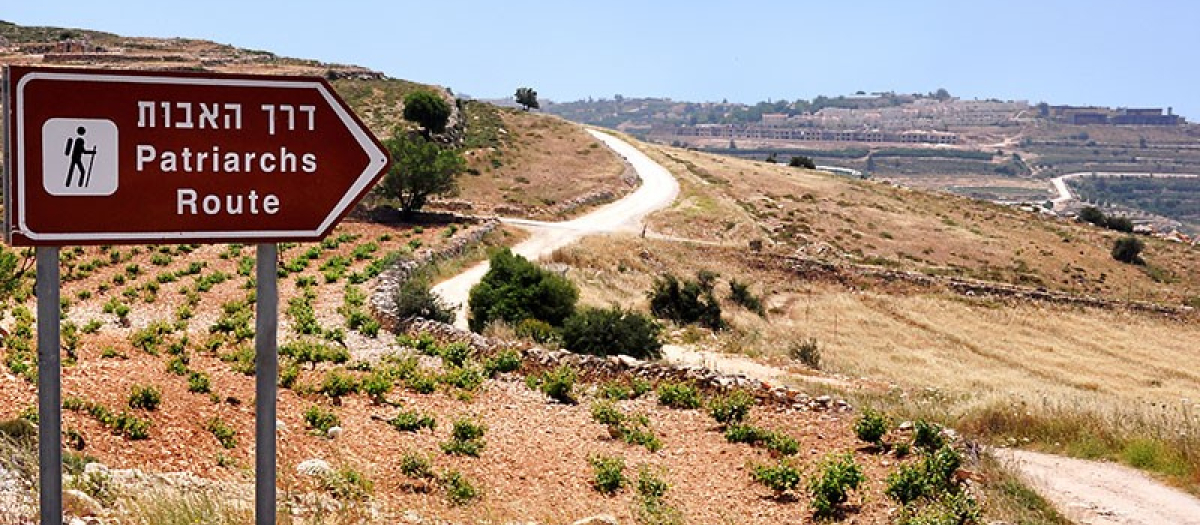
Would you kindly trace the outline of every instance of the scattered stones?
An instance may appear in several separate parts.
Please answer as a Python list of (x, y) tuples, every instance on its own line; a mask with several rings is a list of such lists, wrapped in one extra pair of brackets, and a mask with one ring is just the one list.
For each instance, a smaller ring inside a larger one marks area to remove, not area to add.
[(104, 512), (104, 506), (98, 501), (82, 491), (74, 489), (63, 490), (63, 498), (62, 502), (64, 512), (72, 516), (87, 517), (101, 516)]
[(321, 459), (310, 459), (302, 462), (297, 465), (296, 469), (298, 473), (314, 477), (320, 477), (328, 475), (333, 472), (332, 466), (326, 461)]

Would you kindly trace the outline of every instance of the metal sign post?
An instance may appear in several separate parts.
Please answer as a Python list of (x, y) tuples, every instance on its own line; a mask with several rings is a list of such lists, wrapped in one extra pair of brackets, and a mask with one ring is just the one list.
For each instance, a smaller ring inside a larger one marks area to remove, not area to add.
[(60, 316), (59, 247), (36, 247), (36, 291), (38, 366), (38, 408), (39, 490), (40, 525), (62, 525), (62, 454), (61, 443)]
[(385, 149), (324, 78), (98, 70), (94, 69), (4, 66), (2, 83), (4, 133), (3, 236), (10, 246), (37, 246), (38, 373), (40, 504), (42, 525), (62, 525), (62, 488), (59, 246), (84, 244), (201, 243), (240, 242), (257, 243), (256, 368), (256, 524), (274, 525), (276, 518), (276, 427), (278, 294), (277, 241), (321, 241), (385, 173), (390, 162)]
[(278, 367), (277, 352), (278, 297), (277, 286), (277, 246), (273, 244), (258, 244), (256, 250), (257, 265), (256, 272), (256, 326), (255, 339), (256, 361), (256, 441), (255, 464), (256, 479), (255, 496), (255, 516), (257, 525), (275, 525), (276, 518), (276, 403)]

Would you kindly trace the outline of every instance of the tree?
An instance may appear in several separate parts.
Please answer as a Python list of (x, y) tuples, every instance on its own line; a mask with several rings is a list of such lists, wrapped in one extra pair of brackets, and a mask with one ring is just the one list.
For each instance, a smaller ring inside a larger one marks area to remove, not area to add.
[(1143, 264), (1140, 254), (1144, 248), (1144, 243), (1139, 239), (1133, 236), (1126, 236), (1116, 240), (1113, 247), (1111, 254), (1114, 259), (1128, 264)]
[(672, 320), (684, 324), (695, 323), (716, 330), (722, 329), (724, 325), (721, 315), (721, 307), (713, 292), (717, 275), (711, 271), (702, 270), (697, 273), (697, 280), (681, 279), (670, 273), (656, 279), (647, 295), (650, 301), (650, 312), (660, 318)]
[(812, 158), (802, 155), (797, 156), (793, 156), (789, 162), (789, 166), (794, 167), (801, 167), (809, 169), (815, 169), (816, 167), (815, 163)]
[(1097, 208), (1092, 206), (1086, 206), (1078, 213), (1077, 218), (1082, 221), (1090, 223), (1101, 227), (1105, 226), (1107, 218), (1104, 213)]
[(453, 194), (457, 189), (456, 176), (465, 169), (465, 161), (456, 151), (444, 149), (420, 136), (413, 136), (398, 128), (385, 144), (392, 159), (392, 164), (376, 191), (386, 197), (398, 199), (404, 216), (408, 217), (423, 207), (430, 195)]
[(526, 319), (537, 319), (555, 326), (561, 326), (565, 320), (575, 312), (575, 304), (578, 299), (578, 291), (572, 283), (564, 277), (542, 268), (506, 248), (491, 256), (489, 269), (480, 282), (470, 290), (468, 304), (470, 313), (469, 326), (474, 331), (480, 331), (492, 321), (501, 320), (515, 325)]
[(451, 114), (451, 109), (448, 103), (436, 93), (429, 91), (416, 91), (405, 96), (403, 114), (404, 119), (416, 123), (422, 127), (424, 136), (428, 139), (431, 134), (436, 134), (444, 132)]
[(537, 96), (537, 92), (531, 88), (525, 87), (521, 87), (516, 90), (515, 97), (517, 103), (523, 106), (524, 110), (528, 111), (531, 108), (536, 109), (540, 108)]

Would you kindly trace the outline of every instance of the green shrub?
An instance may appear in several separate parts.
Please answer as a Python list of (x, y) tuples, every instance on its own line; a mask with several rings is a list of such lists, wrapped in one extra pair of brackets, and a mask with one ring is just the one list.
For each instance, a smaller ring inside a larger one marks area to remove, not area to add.
[(927, 494), (924, 471), (918, 465), (908, 464), (903, 464), (886, 478), (886, 487), (884, 493), (894, 501), (903, 506), (915, 501)]
[(429, 278), (423, 275), (415, 275), (401, 282), (393, 297), (394, 306), (397, 317), (402, 320), (421, 318), (450, 324), (454, 322), (456, 315), (455, 308), (447, 304), (436, 294), (431, 291), (431, 284)]
[(974, 525), (982, 522), (982, 512), (977, 502), (965, 492), (948, 494), (913, 512), (912, 508), (903, 508), (896, 523), (900, 525)]
[(721, 308), (713, 292), (717, 274), (703, 270), (698, 272), (696, 280), (680, 279), (669, 273), (655, 280), (648, 294), (651, 313), (657, 317), (674, 321), (681, 324), (698, 324), (715, 330), (724, 328), (724, 323), (721, 318)]
[(298, 340), (279, 346), (279, 356), (290, 357), (298, 363), (316, 364), (321, 362), (344, 363), (349, 360), (349, 353), (347, 349), (309, 341)]
[(131, 389), (131, 393), (128, 399), (128, 406), (133, 409), (144, 409), (150, 411), (156, 410), (161, 402), (162, 397), (161, 390), (154, 386), (134, 385)]
[(505, 349), (490, 358), (483, 364), (485, 375), (492, 377), (499, 373), (515, 372), (521, 367), (522, 359), (520, 352), (509, 349)]
[(541, 391), (555, 401), (566, 404), (573, 404), (577, 403), (573, 389), (578, 376), (574, 368), (564, 364), (551, 371), (538, 375), (527, 376), (526, 383), (532, 389)]
[(639, 468), (639, 474), (637, 482), (637, 489), (638, 495), (642, 498), (650, 500), (661, 500), (665, 495), (669, 487), (668, 483), (661, 478), (649, 465), (641, 465)]
[(768, 434), (765, 444), (765, 448), (774, 456), (782, 455), (787, 456), (796, 455), (799, 451), (799, 445), (798, 441), (789, 435), (781, 432), (772, 432)]
[(715, 399), (709, 403), (709, 413), (717, 422), (723, 425), (737, 424), (743, 422), (748, 415), (750, 410), (755, 404), (755, 398), (743, 390), (735, 390), (729, 394)]
[(409, 389), (422, 394), (431, 394), (436, 390), (437, 384), (437, 379), (425, 373), (417, 371), (410, 375), (405, 382), (405, 386)]
[(734, 303), (745, 308), (750, 311), (755, 313), (764, 318), (766, 313), (760, 297), (754, 295), (749, 289), (749, 285), (732, 278), (729, 282), (730, 291), (729, 300)]
[(363, 501), (368, 499), (374, 488), (373, 482), (357, 471), (349, 468), (342, 468), (332, 473), (328, 474), (321, 479), (323, 488), (337, 500), (350, 500)]
[(340, 421), (337, 415), (331, 411), (322, 408), (316, 405), (311, 405), (304, 413), (304, 419), (308, 426), (314, 429), (314, 431), (320, 435), (325, 435), (329, 429), (340, 425)]
[(464, 367), (460, 368), (452, 368), (441, 376), (440, 380), (445, 384), (468, 391), (474, 391), (480, 388), (484, 380), (483, 374), (479, 369), (472, 367)]
[(442, 474), (439, 479), (439, 483), (446, 492), (448, 498), (454, 505), (465, 505), (479, 496), (479, 491), (469, 479), (455, 469)]
[(681, 409), (695, 409), (702, 407), (701, 397), (697, 388), (692, 385), (685, 383), (674, 383), (668, 382), (661, 384), (658, 388), (658, 400), (659, 404), (672, 408)]
[(301, 371), (299, 364), (294, 361), (290, 360), (279, 367), (279, 386), (286, 389), (290, 389), (293, 388), (300, 375)]
[(956, 490), (956, 485), (955, 475), (962, 463), (962, 456), (952, 446), (943, 446), (924, 458), (923, 466), (927, 483), (932, 491), (947, 492)]
[(942, 434), (942, 429), (939, 425), (921, 420), (917, 420), (914, 424), (914, 429), (913, 446), (925, 452), (932, 452), (942, 448), (945, 444), (945, 439)]
[(158, 355), (160, 346), (163, 344), (167, 336), (174, 332), (174, 328), (171, 324), (164, 321), (154, 321), (144, 328), (134, 332), (129, 339), (130, 343), (136, 348), (138, 348), (151, 355)]
[(357, 392), (359, 387), (358, 381), (354, 376), (334, 370), (330, 370), (325, 375), (319, 390), (323, 394), (335, 400), (346, 395)]
[(727, 441), (733, 443), (743, 443), (753, 445), (757, 445), (766, 442), (771, 433), (764, 429), (746, 424), (731, 424), (725, 428), (724, 436)]
[(787, 462), (781, 461), (775, 465), (767, 466), (753, 466), (751, 475), (753, 480), (773, 490), (776, 498), (782, 498), (786, 493), (795, 491), (801, 482), (801, 471)]
[(438, 353), (446, 366), (457, 367), (461, 367), (465, 365), (468, 360), (472, 358), (474, 353), (470, 346), (464, 343), (454, 342), (456, 343), (450, 343), (442, 347)]
[(593, 486), (597, 491), (607, 495), (612, 495), (629, 483), (623, 473), (625, 466), (624, 459), (616, 456), (594, 456), (588, 459), (593, 469)]
[(377, 370), (368, 375), (361, 383), (361, 390), (370, 397), (375, 404), (384, 404), (388, 393), (394, 388), (394, 382), (390, 373), (386, 371)]
[(865, 409), (855, 423), (854, 430), (857, 437), (862, 441), (879, 446), (883, 446), (883, 438), (888, 431), (889, 424), (885, 415), (871, 409)]
[(478, 457), (485, 446), (482, 436), (487, 428), (481, 424), (467, 419), (459, 419), (454, 422), (450, 441), (441, 444), (441, 448), (445, 453), (455, 455), (464, 455)]
[(834, 516), (841, 505), (847, 501), (849, 492), (858, 488), (865, 479), (861, 469), (854, 461), (850, 454), (828, 456), (818, 468), (818, 472), (809, 479), (808, 488), (812, 496), (812, 507), (817, 518), (825, 518)]
[(492, 321), (502, 320), (515, 325), (528, 318), (538, 319), (556, 326), (561, 325), (574, 311), (579, 294), (574, 285), (564, 277), (543, 269), (506, 248), (495, 253), (490, 259), (490, 268), (479, 283), (469, 293), (470, 328), (477, 333)]
[(170, 359), (167, 364), (167, 371), (174, 375), (183, 376), (187, 376), (190, 372), (188, 365), (190, 361), (186, 356), (178, 355)]
[(623, 413), (610, 402), (602, 401), (592, 404), (592, 417), (594, 421), (607, 426), (610, 435), (615, 439), (620, 439), (629, 444), (644, 446), (651, 452), (656, 452), (662, 448), (662, 441), (649, 429), (649, 418), (643, 414), (627, 415)]
[(432, 415), (422, 414), (416, 411), (407, 411), (401, 410), (395, 417), (387, 421), (392, 427), (400, 431), (407, 432), (416, 432), (423, 428), (428, 428), (432, 430), (436, 427), (436, 420)]
[(514, 329), (515, 333), (518, 337), (526, 338), (534, 341), (540, 344), (549, 344), (558, 342), (560, 339), (560, 335), (556, 329), (548, 323), (538, 319), (528, 318), (519, 322)]
[(211, 393), (211, 381), (207, 373), (200, 371), (192, 371), (188, 377), (188, 391), (194, 393)]
[(228, 449), (237, 448), (236, 431), (218, 417), (215, 416), (207, 422), (206, 429), (214, 435), (223, 448)]
[(1140, 255), (1145, 246), (1143, 242), (1135, 236), (1130, 235), (1117, 239), (1114, 243), (1111, 253), (1114, 260), (1129, 264), (1145, 264)]
[(661, 343), (658, 338), (661, 328), (654, 320), (641, 314), (614, 306), (609, 308), (585, 308), (568, 317), (564, 323), (562, 331), (563, 345), (574, 352), (601, 356), (623, 354), (642, 359), (656, 359), (661, 357)]
[(417, 479), (431, 479), (434, 477), (429, 458), (411, 451), (403, 453), (400, 462), (400, 467), (401, 473), (410, 478)]

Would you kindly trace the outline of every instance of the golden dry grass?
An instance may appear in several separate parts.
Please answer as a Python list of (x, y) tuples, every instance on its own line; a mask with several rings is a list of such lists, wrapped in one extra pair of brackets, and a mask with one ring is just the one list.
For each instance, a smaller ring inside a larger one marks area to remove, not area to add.
[(674, 206), (650, 218), (650, 229), (667, 235), (742, 244), (756, 237), (778, 245), (779, 249), (812, 251), (816, 246), (827, 246), (826, 257), (935, 273), (999, 281), (1113, 298), (1156, 301), (1177, 305), (1200, 292), (1200, 253), (1193, 247), (1148, 238), (1144, 259), (1164, 272), (1157, 282), (1144, 267), (1123, 264), (1111, 259), (1111, 247), (1119, 234), (1090, 226), (951, 195), (898, 188), (877, 182), (856, 180), (825, 173), (665, 147), (641, 144), (642, 149), (673, 172), (681, 181), (681, 196)]
[(461, 189), (458, 198), (472, 202), (474, 213), (495, 213), (545, 219), (558, 219), (585, 211), (585, 206), (562, 214), (564, 204), (571, 200), (606, 191), (619, 197), (633, 188), (622, 179), (626, 166), (608, 149), (577, 125), (552, 116), (506, 108), (489, 108), (499, 119), (497, 132), (500, 136), (499, 147), (476, 149), (467, 154), (470, 172), (459, 179)]

